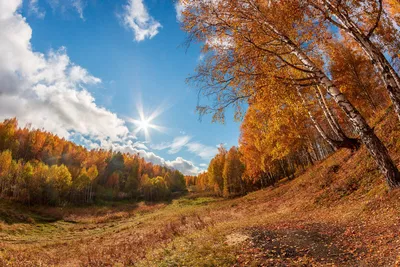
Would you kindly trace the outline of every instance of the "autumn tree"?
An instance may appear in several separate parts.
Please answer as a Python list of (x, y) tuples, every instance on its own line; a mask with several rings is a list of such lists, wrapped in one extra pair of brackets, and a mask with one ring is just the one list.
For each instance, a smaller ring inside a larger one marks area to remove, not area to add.
[(15, 155), (17, 154), (19, 146), (19, 142), (17, 138), (16, 137), (17, 126), (18, 124), (16, 118), (11, 118), (13, 119), (8, 119), (3, 122), (0, 126), (0, 149), (3, 150), (9, 150)]
[[(313, 14), (320, 20), (329, 22), (332, 25), (352, 37), (370, 59), (374, 67), (378, 69), (381, 77), (385, 85), (400, 121), (400, 79), (399, 75), (384, 54), (397, 56), (399, 47), (397, 41), (400, 36), (398, 31), (384, 11), (383, 0), (368, 0), (364, 1), (354, 0), (349, 1), (333, 0), (309, 0), (309, 4), (313, 9)], [(392, 2), (391, 8), (396, 5)]]
[(164, 200), (169, 197), (170, 192), (168, 188), (167, 184), (164, 178), (159, 176), (158, 177), (152, 178), (146, 178), (143, 182), (143, 189), (144, 199), (148, 201), (155, 201)]
[(47, 183), (49, 180), (50, 173), (49, 171), (49, 167), (45, 164), (41, 162), (36, 162), (33, 164), (34, 172), (31, 182), (30, 180), (30, 185), (28, 186), (30, 191), (30, 199), (32, 204), (45, 204), (47, 201), (46, 191)]
[(226, 153), (227, 153), (226, 149), (221, 145), (218, 149), (218, 153), (210, 162), (207, 173), (208, 173), (208, 182), (210, 186), (217, 195), (222, 195), (224, 187), (223, 171), (224, 169)]
[(68, 168), (64, 165), (56, 166), (58, 165), (54, 165), (49, 168), (49, 174), (47, 183), (49, 184), (48, 193), (50, 197), (49, 201), (54, 204), (57, 204), (66, 199), (67, 194), (68, 195), (70, 187), (72, 183), (72, 178)]
[(208, 182), (208, 174), (207, 172), (204, 172), (200, 173), (196, 176), (191, 175), (187, 176), (185, 176), (186, 186), (189, 191), (200, 191), (198, 192), (205, 191), (209, 191), (210, 188)]
[(385, 0), (384, 2), (384, 6), (385, 8), (388, 12), (393, 21), (398, 25), (396, 26), (400, 25), (400, 1), (398, 0)]
[[(363, 55), (362, 51), (354, 46), (350, 47), (342, 45), (342, 42), (332, 41), (329, 46), (328, 52), (331, 60), (330, 71), (335, 81), (343, 92), (359, 107), (360, 107), (361, 113), (368, 117), (372, 116), (377, 110), (382, 108), (387, 101), (384, 93), (384, 89), (380, 80), (376, 74), (370, 60)], [(344, 40), (344, 42), (351, 44), (352, 40)]]
[[(218, 105), (213, 109), (215, 118), (221, 118), (225, 108), (232, 104), (236, 104), (242, 99), (256, 94), (258, 89), (265, 84), (259, 84), (257, 77), (261, 75), (270, 79), (280, 80), (284, 83), (289, 84), (294, 88), (312, 86), (322, 86), (347, 116), (354, 129), (376, 162), (390, 187), (396, 187), (400, 185), (400, 173), (391, 158), (386, 148), (368, 124), (366, 120), (356, 108), (340, 90), (324, 69), (324, 53), (320, 50), (319, 41), (329, 33), (304, 12), (304, 3), (299, 1), (277, 1), (273, 3), (269, 1), (248, 0), (220, 1), (203, 1), (199, 0), (189, 1), (183, 0), (182, 4), (186, 6), (184, 13), (183, 27), (189, 34), (189, 40), (197, 40), (205, 43), (203, 52), (211, 54), (206, 63), (206, 71), (200, 68), (197, 80), (204, 85), (203, 94), (216, 97)], [(203, 113), (207, 112), (207, 107), (201, 107), (199, 111)], [(394, 80), (394, 74), (389, 70), (387, 74)], [(237, 79), (238, 75), (246, 79)], [(217, 50), (213, 47), (216, 42)], [(210, 73), (210, 69), (215, 71)], [(262, 68), (257, 67), (261, 64)]]
[[(259, 182), (261, 187), (273, 184), (280, 179), (287, 177), (292, 177), (298, 168), (304, 168), (313, 163), (313, 158), (310, 153), (316, 153), (315, 157), (321, 159), (330, 154), (333, 150), (318, 134), (304, 107), (298, 101), (288, 102), (283, 106), (264, 105), (262, 99), (258, 102), (252, 101), (241, 126), (241, 134), (239, 142), (242, 162), (246, 165), (244, 178), (254, 183)], [(313, 152), (315, 142), (319, 150), (324, 149), (327, 151)], [(323, 155), (319, 156), (318, 153)]]
[(227, 153), (222, 175), (224, 183), (223, 188), (223, 193), (224, 197), (228, 197), (234, 195), (243, 194), (244, 188), (242, 179), (242, 175), (244, 171), (244, 166), (241, 161), (239, 153), (236, 147), (233, 146)]
[(184, 175), (178, 171), (175, 170), (170, 173), (167, 173), (164, 177), (168, 187), (171, 192), (176, 192), (183, 191), (186, 189)]
[(140, 183), (139, 174), (139, 159), (136, 157), (134, 157), (131, 166), (131, 170), (130, 168), (126, 184), (125, 185), (125, 189), (124, 191), (130, 195), (132, 197), (137, 197)]
[(10, 186), (11, 173), (12, 159), (12, 155), (10, 150), (6, 150), (0, 153), (0, 176), (1, 188), (0, 186), (1, 191), (1, 195), (3, 195)]

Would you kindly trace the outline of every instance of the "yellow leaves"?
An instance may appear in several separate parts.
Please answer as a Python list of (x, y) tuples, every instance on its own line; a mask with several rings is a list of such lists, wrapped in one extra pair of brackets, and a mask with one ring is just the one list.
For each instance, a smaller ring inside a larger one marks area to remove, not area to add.
[(8, 171), (11, 166), (12, 160), (12, 154), (10, 150), (5, 150), (0, 153), (0, 178), (4, 175), (8, 174)]
[(400, 22), (400, 2), (397, 0), (385, 0), (384, 3), (385, 8), (389, 11), (389, 13), (394, 20), (398, 23)]
[(241, 132), (240, 147), (243, 152), (242, 158), (246, 165), (246, 171), (254, 174), (261, 171), (264, 172), (273, 166), (275, 160), (283, 159), (288, 155), (295, 152), (300, 147), (304, 145), (305, 139), (304, 137), (310, 130), (304, 122), (307, 118), (303, 108), (299, 104), (292, 92), (276, 84), (274, 98), (270, 97), (269, 91), (263, 91), (265, 94), (260, 94), (254, 98), (247, 112), (243, 123), (241, 127)]
[[(245, 5), (240, 0), (220, 1), (217, 6), (200, 0), (192, 0), (199, 5), (188, 13), (188, 32), (191, 36), (202, 35), (196, 40), (204, 41), (209, 57), (198, 69), (194, 80), (201, 89), (201, 94), (214, 100), (213, 106), (197, 110), (202, 114), (213, 113), (213, 121), (225, 121), (224, 111), (227, 106), (235, 107), (235, 119), (240, 120), (243, 114), (241, 99), (248, 102), (249, 106), (241, 130), (241, 146), (244, 161), (254, 173), (277, 160), (282, 159), (310, 145), (310, 139), (319, 139), (314, 136), (315, 130), (311, 125), (310, 114), (321, 135), (325, 136), (322, 131), (330, 121), (324, 119), (324, 123), (320, 123), (323, 113), (311, 88), (317, 84), (321, 84), (321, 76), (335, 80), (335, 85), (341, 88), (355, 104), (365, 106), (366, 101), (373, 107), (375, 96), (371, 89), (380, 88), (379, 75), (372, 75), (374, 68), (360, 47), (360, 43), (347, 33), (349, 23), (345, 23), (347, 19), (354, 19), (359, 34), (371, 28), (380, 10), (376, 1), (347, 1), (339, 8), (334, 8), (339, 2), (332, 1), (333, 8), (329, 8), (320, 1), (300, 1), (296, 0), (278, 1), (247, 1)], [(388, 22), (381, 20), (374, 34), (386, 44), (392, 42), (395, 35)], [(300, 100), (298, 93), (304, 94), (304, 101)], [(341, 32), (331, 28), (334, 23)], [(394, 48), (391, 46), (389, 55), (393, 55)], [(212, 46), (223, 46), (223, 50)], [(227, 37), (230, 42), (224, 42)], [(330, 71), (324, 72), (330, 66)], [(331, 125), (332, 132), (336, 130)], [(367, 112), (372, 109), (368, 107)]]

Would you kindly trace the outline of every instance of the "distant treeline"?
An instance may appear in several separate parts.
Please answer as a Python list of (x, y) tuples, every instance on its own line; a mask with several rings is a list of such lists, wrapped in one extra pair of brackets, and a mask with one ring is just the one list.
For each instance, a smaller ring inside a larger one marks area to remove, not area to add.
[(0, 197), (17, 201), (28, 204), (60, 205), (67, 203), (73, 203), (77, 204), (90, 203), (96, 200), (143, 199), (150, 201), (155, 201), (167, 199), (171, 193), (186, 190), (184, 176), (178, 171), (147, 162), (138, 155), (125, 154), (108, 150), (90, 150), (47, 132), (39, 130), (30, 130), (26, 128), (18, 128), (18, 121), (14, 118), (0, 123)]
[(318, 153), (312, 156), (306, 151), (300, 151), (300, 153), (293, 153), (289, 156), (267, 162), (266, 165), (257, 165), (255, 171), (249, 161), (254, 160), (253, 154), (244, 154), (243, 145), (240, 150), (234, 146), (227, 150), (222, 146), (220, 146), (217, 155), (211, 160), (207, 171), (194, 176), (185, 176), (186, 185), (190, 191), (201, 192), (209, 192), (221, 197), (230, 197), (239, 196), (247, 193), (253, 191), (273, 185), (280, 180), (285, 178), (294, 179), (295, 175), (303, 170), (314, 162), (313, 156), (321, 159), (334, 151), (327, 146)]
[(234, 145), (228, 152), (223, 146), (220, 146), (218, 150), (218, 154), (210, 161), (208, 171), (195, 176), (185, 176), (186, 184), (189, 189), (193, 191), (206, 191), (213, 192), (215, 195), (227, 197), (241, 195), (249, 191), (253, 188), (249, 182), (242, 178), (244, 177), (245, 165), (241, 162), (240, 153)]

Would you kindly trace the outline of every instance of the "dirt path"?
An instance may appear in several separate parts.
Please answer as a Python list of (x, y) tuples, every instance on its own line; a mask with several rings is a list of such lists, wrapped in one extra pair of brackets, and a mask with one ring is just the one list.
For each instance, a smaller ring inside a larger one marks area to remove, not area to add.
[(293, 227), (275, 228), (252, 228), (246, 229), (247, 238), (243, 245), (241, 252), (237, 257), (238, 261), (237, 266), (308, 266), (312, 265), (321, 266), (363, 266), (359, 259), (365, 252), (363, 248), (350, 252), (346, 242), (342, 239), (344, 230), (339, 228), (321, 224), (311, 224), (309, 225), (301, 225)]

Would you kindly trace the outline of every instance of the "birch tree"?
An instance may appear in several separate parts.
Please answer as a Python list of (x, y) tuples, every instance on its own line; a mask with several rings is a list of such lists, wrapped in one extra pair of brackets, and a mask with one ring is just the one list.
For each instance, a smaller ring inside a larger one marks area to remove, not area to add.
[[(400, 79), (399, 75), (386, 57), (385, 53), (391, 55), (398, 52), (398, 39), (400, 36), (395, 28), (385, 14), (383, 6), (383, 0), (366, 0), (362, 1), (358, 0), (345, 1), (339, 0), (310, 0), (309, 4), (314, 8), (317, 18), (327, 21), (341, 30), (353, 38), (369, 57), (372, 63), (379, 71), (381, 77), (384, 82), (390, 98), (393, 104), (398, 117), (400, 121)], [(394, 51), (390, 47), (394, 42)]]
[[(189, 2), (183, 0), (183, 4), (187, 6), (184, 12), (183, 28), (189, 33), (189, 40), (198, 40), (206, 43), (205, 50), (209, 49), (211, 40), (218, 40), (218, 43), (227, 43), (223, 48), (227, 59), (233, 58), (240, 59), (241, 64), (230, 69), (230, 71), (240, 72), (245, 69), (250, 75), (257, 76), (257, 64), (261, 63), (270, 67), (262, 74), (268, 76), (272, 79), (281, 78), (281, 80), (300, 86), (320, 85), (324, 87), (345, 114), (363, 143), (376, 162), (390, 187), (400, 186), (400, 173), (390, 157), (387, 149), (368, 124), (366, 120), (355, 107), (339, 89), (324, 70), (323, 51), (317, 50), (317, 46), (314, 40), (323, 38), (326, 33), (315, 21), (310, 20), (304, 10), (303, 4), (298, 1), (275, 1), (277, 2), (250, 0), (210, 1), (194, 0)], [(240, 96), (258, 88), (252, 88), (251, 83), (247, 83), (247, 86), (243, 88), (234, 84), (229, 93)], [(230, 81), (224, 78), (230, 74), (221, 72), (220, 76), (228, 85), (216, 93), (223, 96), (223, 91), (229, 91)], [(295, 78), (284, 76), (288, 68), (292, 72), (303, 74), (301, 78)], [(214, 55), (221, 52), (214, 49)], [(216, 111), (221, 113), (222, 106)], [(387, 72), (393, 77), (393, 72)], [(217, 101), (222, 98), (218, 96)]]

